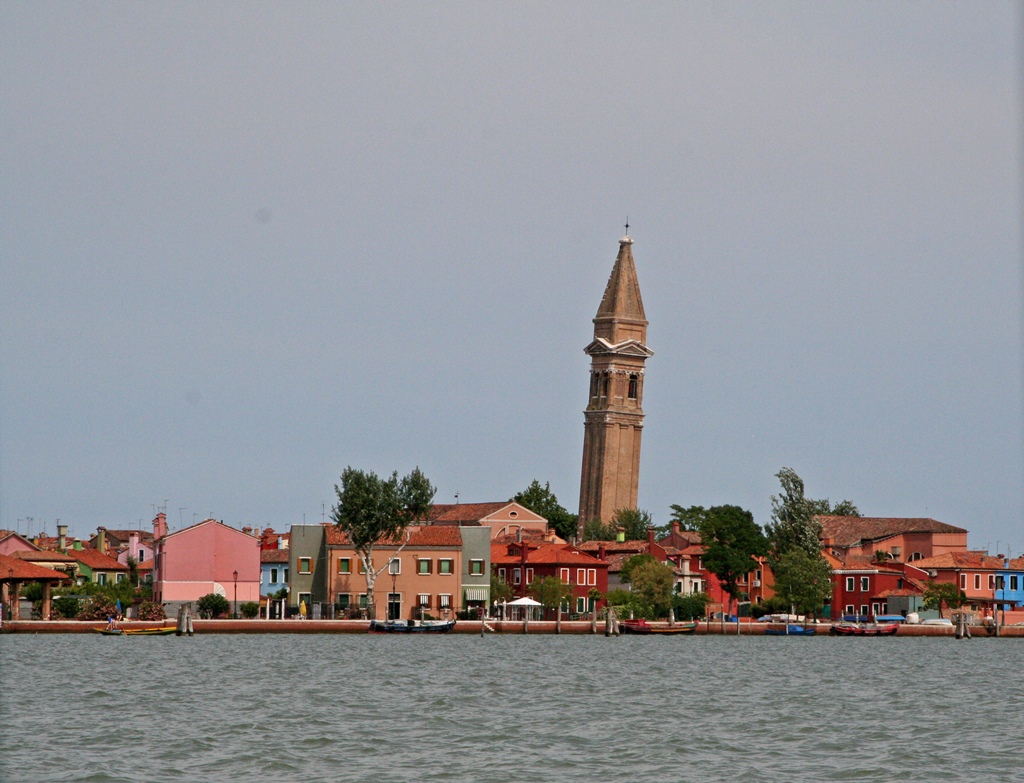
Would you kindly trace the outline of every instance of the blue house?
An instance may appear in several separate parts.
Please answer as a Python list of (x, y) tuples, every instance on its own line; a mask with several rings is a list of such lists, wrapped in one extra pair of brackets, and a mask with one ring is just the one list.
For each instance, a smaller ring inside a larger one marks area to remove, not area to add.
[(261, 551), (261, 571), (260, 592), (261, 596), (272, 596), (276, 594), (283, 588), (288, 588), (289, 582), (289, 549), (268, 549)]
[(997, 572), (994, 596), (995, 603), (1008, 610), (1024, 606), (1024, 556), (1012, 560), (1004, 559), (1004, 567)]

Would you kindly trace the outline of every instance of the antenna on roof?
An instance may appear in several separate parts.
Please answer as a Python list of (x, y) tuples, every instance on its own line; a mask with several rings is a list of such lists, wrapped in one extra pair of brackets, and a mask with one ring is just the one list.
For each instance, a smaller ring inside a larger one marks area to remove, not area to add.
[(454, 498), (457, 505), (459, 504), (459, 498), (460, 494), (458, 490), (454, 494)]

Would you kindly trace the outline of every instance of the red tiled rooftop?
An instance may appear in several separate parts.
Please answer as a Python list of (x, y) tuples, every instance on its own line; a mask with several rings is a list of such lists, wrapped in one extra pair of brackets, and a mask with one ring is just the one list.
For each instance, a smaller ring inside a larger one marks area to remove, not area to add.
[(901, 534), (916, 533), (952, 533), (967, 534), (965, 529), (946, 524), (930, 518), (882, 518), (824, 515), (815, 517), (822, 526), (822, 538), (832, 541), (836, 546), (846, 546), (855, 545), (865, 541), (874, 541)]
[[(460, 547), (462, 543), (461, 533), (457, 526), (416, 526), (406, 529), (410, 536), (406, 547)], [(327, 544), (333, 546), (343, 546), (350, 545), (350, 540), (347, 534), (341, 531), (335, 525), (330, 525), (325, 527)], [(378, 541), (376, 545), (381, 546), (398, 546), (405, 540), (405, 536)]]
[(285, 549), (266, 549), (261, 550), (260, 557), (261, 563), (289, 563), (289, 550)]
[(926, 570), (930, 569), (953, 568), (962, 569), (966, 568), (984, 570), (998, 570), (1004, 568), (1004, 559), (975, 552), (948, 552), (929, 558), (917, 560), (910, 564), (916, 568)]
[(112, 557), (93, 549), (84, 548), (80, 550), (69, 550), (68, 555), (93, 570), (108, 571), (129, 571), (128, 566), (122, 564)]
[(63, 553), (49, 550), (32, 551), (22, 550), (12, 554), (11, 556), (24, 561), (33, 562), (57, 562), (70, 564), (76, 562), (73, 558)]
[[(592, 566), (603, 565), (603, 561), (582, 552), (578, 552), (568, 545), (545, 543), (538, 546), (528, 545), (526, 564), (543, 564)], [(516, 547), (500, 544), (492, 544), (491, 557), (492, 564), (511, 565), (520, 564), (522, 560), (520, 554), (509, 554), (509, 549)]]
[(0, 580), (14, 579), (20, 581), (45, 581), (66, 580), (71, 578), (66, 574), (28, 562), (20, 558), (0, 554)]

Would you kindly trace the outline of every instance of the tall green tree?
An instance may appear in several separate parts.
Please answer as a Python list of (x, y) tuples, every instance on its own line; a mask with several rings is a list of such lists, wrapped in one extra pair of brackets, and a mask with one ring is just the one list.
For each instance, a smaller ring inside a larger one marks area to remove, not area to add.
[[(348, 466), (342, 473), (340, 486), (334, 485), (338, 501), (332, 511), (332, 519), (339, 530), (347, 535), (357, 555), (362, 562), (366, 581), (368, 617), (376, 619), (374, 592), (376, 577), (388, 567), (388, 562), (376, 570), (373, 563), (373, 547), (383, 541), (400, 542), (409, 524), (415, 521), (425, 519), (431, 505), (436, 489), (418, 467), (400, 480), (396, 470), (389, 479), (382, 479), (373, 472), (366, 472)], [(403, 540), (398, 551), (406, 544)]]
[(653, 526), (652, 516), (648, 511), (637, 509), (619, 509), (614, 512), (611, 522), (612, 526), (623, 530), (626, 540), (647, 540), (647, 529)]
[(780, 557), (795, 548), (800, 548), (813, 558), (820, 556), (821, 525), (814, 517), (821, 515), (859, 516), (859, 511), (852, 502), (845, 499), (833, 507), (828, 499), (815, 500), (805, 496), (804, 482), (792, 468), (784, 467), (775, 475), (780, 481), (782, 489), (779, 496), (771, 495), (772, 520), (766, 527), (769, 544), (769, 564), (774, 569)]
[(785, 607), (795, 609), (797, 613), (817, 615), (829, 600), (832, 593), (831, 568), (826, 560), (817, 553), (812, 557), (803, 548), (795, 548), (781, 555), (774, 568), (774, 588), (776, 596), (783, 601)]
[(681, 530), (686, 531), (697, 531), (701, 522), (707, 515), (707, 510), (702, 506), (693, 505), (685, 508), (677, 504), (670, 505), (671, 510), (670, 523), (678, 522)]
[(618, 531), (615, 525), (603, 523), (600, 519), (593, 519), (587, 521), (584, 525), (582, 531), (582, 541), (612, 541), (616, 540)]
[(571, 541), (578, 536), (578, 516), (571, 513), (560, 504), (555, 494), (551, 491), (549, 481), (542, 486), (534, 479), (526, 489), (516, 494), (511, 500), (518, 503), (545, 518), (549, 524), (561, 538)]
[(740, 593), (738, 585), (739, 579), (757, 567), (756, 557), (765, 555), (767, 551), (767, 541), (761, 527), (757, 525), (751, 513), (735, 505), (724, 505), (710, 508), (700, 525), (699, 530), (705, 551), (703, 562), (706, 569), (718, 578), (727, 594), (736, 602)]
[(674, 574), (670, 567), (648, 556), (648, 559), (641, 561), (632, 568), (630, 574), (630, 592), (633, 597), (633, 605), (639, 608), (641, 616), (652, 619), (667, 616), (673, 604), (673, 594)]

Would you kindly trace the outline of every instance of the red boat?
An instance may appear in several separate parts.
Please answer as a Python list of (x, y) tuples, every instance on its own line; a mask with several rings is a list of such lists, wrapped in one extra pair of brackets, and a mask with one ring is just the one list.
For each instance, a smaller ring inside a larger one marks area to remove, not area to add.
[(695, 632), (697, 623), (693, 622), (678, 623), (673, 626), (667, 625), (656, 625), (650, 624), (644, 619), (637, 620), (624, 620), (619, 622), (620, 629), (623, 634), (654, 635), (674, 635), (691, 634)]
[(864, 625), (853, 623), (840, 623), (832, 626), (830, 630), (830, 635), (845, 636), (888, 636), (896, 634), (899, 628), (900, 623), (878, 624), (870, 624)]

